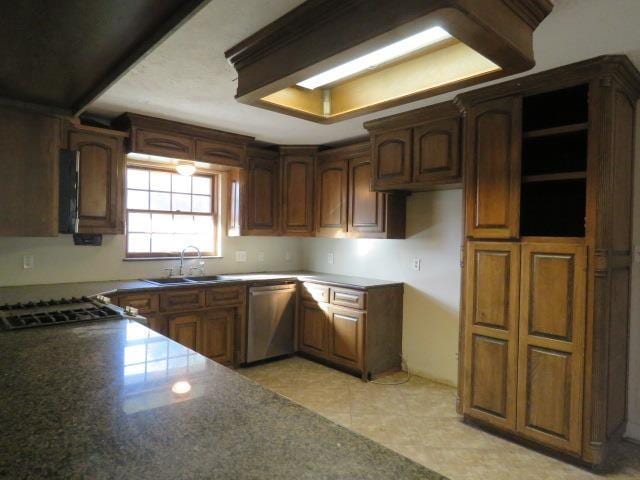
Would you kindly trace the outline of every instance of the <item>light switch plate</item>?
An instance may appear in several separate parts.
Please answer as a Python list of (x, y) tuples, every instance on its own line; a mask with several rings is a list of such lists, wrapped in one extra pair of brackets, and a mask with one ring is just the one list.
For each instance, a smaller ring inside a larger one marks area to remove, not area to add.
[(24, 255), (23, 258), (23, 269), (33, 269), (34, 267), (34, 256), (32, 255)]
[(416, 257), (414, 258), (413, 259), (412, 266), (413, 270), (418, 271), (422, 270), (421, 269), (421, 259), (420, 257)]
[(264, 262), (265, 257), (264, 252), (258, 252), (257, 257), (257, 261), (261, 263)]
[(328, 253), (327, 258), (328, 264), (334, 264), (334, 254), (332, 253)]
[(247, 252), (245, 251), (236, 251), (235, 256), (236, 262), (246, 262), (247, 260)]

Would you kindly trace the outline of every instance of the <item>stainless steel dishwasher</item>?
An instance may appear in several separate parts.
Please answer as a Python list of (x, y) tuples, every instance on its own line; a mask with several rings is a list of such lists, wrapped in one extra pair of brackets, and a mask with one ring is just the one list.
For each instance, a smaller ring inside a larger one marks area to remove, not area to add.
[(295, 296), (296, 288), (295, 283), (261, 286), (254, 286), (249, 288), (249, 307), (247, 337), (247, 363), (293, 353), (294, 347)]

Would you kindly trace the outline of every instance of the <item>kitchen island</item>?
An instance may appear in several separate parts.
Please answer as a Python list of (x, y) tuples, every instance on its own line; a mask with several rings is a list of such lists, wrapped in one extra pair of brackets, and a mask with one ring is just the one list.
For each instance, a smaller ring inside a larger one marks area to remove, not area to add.
[(133, 321), (114, 320), (0, 333), (0, 423), (4, 427), (0, 440), (0, 478), (189, 478), (236, 479), (439, 479), (443, 477), (266, 389), (234, 372)]

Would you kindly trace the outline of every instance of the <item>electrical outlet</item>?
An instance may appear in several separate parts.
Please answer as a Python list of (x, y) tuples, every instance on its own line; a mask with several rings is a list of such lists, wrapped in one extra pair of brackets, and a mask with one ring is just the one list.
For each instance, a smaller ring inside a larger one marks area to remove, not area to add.
[(412, 266), (413, 270), (418, 271), (422, 270), (421, 269), (421, 258), (419, 257), (414, 257), (413, 259)]
[(23, 258), (23, 269), (33, 269), (34, 267), (34, 256), (32, 255), (24, 255)]
[(327, 258), (328, 265), (329, 264), (334, 264), (334, 254), (332, 253), (328, 253)]
[(264, 262), (265, 257), (264, 252), (258, 252), (257, 257), (257, 261), (260, 263)]
[(284, 257), (287, 262), (291, 261), (291, 253), (287, 251), (286, 253), (285, 251), (285, 255)]
[(245, 251), (237, 251), (236, 250), (235, 255), (236, 262), (246, 262), (247, 260), (247, 252)]

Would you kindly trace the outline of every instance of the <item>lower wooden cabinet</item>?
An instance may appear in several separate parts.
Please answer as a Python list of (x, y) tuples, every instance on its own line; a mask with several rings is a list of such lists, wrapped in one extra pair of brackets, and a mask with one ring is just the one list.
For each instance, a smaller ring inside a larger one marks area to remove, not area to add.
[(586, 286), (586, 247), (582, 244), (561, 243), (477, 242), (469, 241), (465, 261), (464, 352), (462, 402), (464, 415), (562, 451), (579, 454), (582, 449), (583, 393), (584, 373)]
[(233, 352), (234, 348), (233, 341), (233, 333), (236, 308), (223, 308), (221, 309), (213, 309), (204, 311), (201, 315), (200, 341), (201, 343), (198, 349), (200, 353), (222, 364), (229, 364), (233, 362)]
[(169, 335), (168, 326), (168, 322), (167, 318), (162, 316), (156, 315), (151, 315), (146, 317), (148, 324), (147, 326), (152, 330), (163, 335), (167, 336)]
[[(381, 373), (400, 368), (402, 333), (402, 300), (403, 290), (401, 285), (380, 287), (364, 291), (329, 285), (323, 285), (306, 282), (301, 287), (302, 300), (299, 305), (298, 324), (298, 350), (310, 356), (359, 374), (365, 379), (369, 379)], [(356, 308), (351, 308), (340, 305), (343, 298), (348, 298)]]
[(169, 333), (169, 337), (182, 345), (195, 351), (198, 351), (201, 341), (200, 314), (196, 313), (187, 313), (185, 314), (176, 314), (168, 316)]

